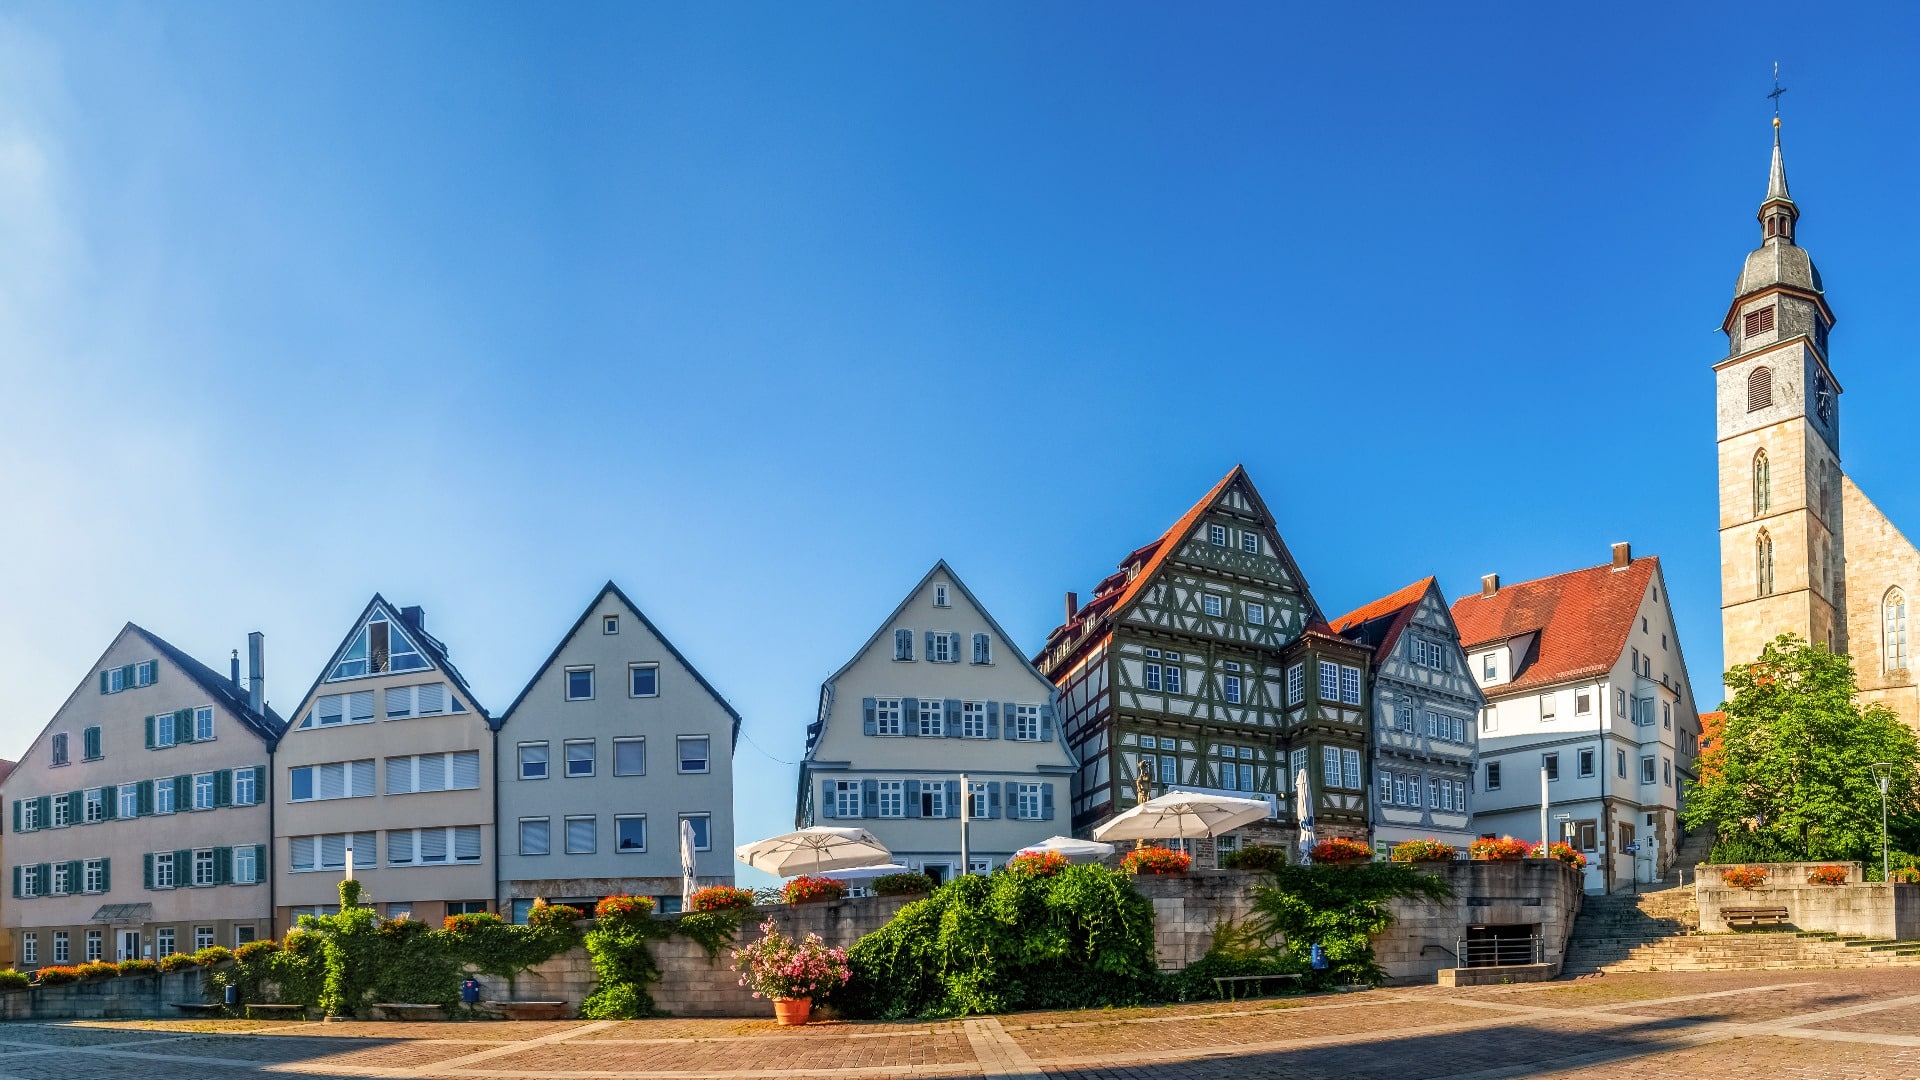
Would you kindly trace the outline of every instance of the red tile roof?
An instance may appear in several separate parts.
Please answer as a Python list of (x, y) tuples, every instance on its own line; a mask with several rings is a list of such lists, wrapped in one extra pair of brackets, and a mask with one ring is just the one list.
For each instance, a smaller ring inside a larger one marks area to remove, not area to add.
[(1492, 596), (1472, 595), (1455, 601), (1451, 610), (1463, 647), (1470, 651), (1479, 646), (1538, 631), (1538, 639), (1528, 658), (1516, 657), (1516, 677), (1489, 690), (1499, 694), (1602, 674), (1610, 670), (1623, 652), (1640, 605), (1658, 568), (1658, 557), (1635, 558), (1621, 570), (1607, 564), (1499, 588)]
[(1391, 618), (1384, 631), (1372, 645), (1375, 657), (1383, 656), (1391, 650), (1400, 634), (1409, 623), (1420, 602), (1430, 590), (1436, 587), (1436, 578), (1429, 576), (1333, 620), (1331, 624), (1332, 631), (1343, 636), (1350, 636), (1349, 632), (1380, 619)]

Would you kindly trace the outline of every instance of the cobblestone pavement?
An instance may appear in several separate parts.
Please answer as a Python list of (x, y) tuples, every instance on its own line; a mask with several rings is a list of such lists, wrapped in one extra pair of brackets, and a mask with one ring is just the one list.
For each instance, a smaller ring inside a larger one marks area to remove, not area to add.
[(1288, 1078), (1503, 1080), (1524, 1077), (1904, 1078), (1920, 1080), (1920, 978), (1901, 970), (1613, 974), (1601, 979), (1459, 990), (1429, 987), (1168, 1008), (1025, 1014), (934, 1023), (828, 1024), (781, 1030), (767, 1020), (431, 1024), (259, 1022), (0, 1023), (0, 1080), (204, 1080), (420, 1077), (563, 1080), (788, 1077), (994, 1077), (1069, 1080), (1193, 1080)]

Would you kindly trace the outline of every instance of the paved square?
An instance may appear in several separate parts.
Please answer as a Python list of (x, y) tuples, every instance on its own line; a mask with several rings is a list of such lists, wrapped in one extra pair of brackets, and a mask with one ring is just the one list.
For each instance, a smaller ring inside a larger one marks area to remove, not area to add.
[(831, 1023), (781, 1030), (768, 1019), (438, 1024), (206, 1022), (15, 1023), (0, 1025), (0, 1080), (203, 1080), (437, 1077), (547, 1080), (946, 1077), (1057, 1078), (1061, 1080), (1172, 1080), (1358, 1078), (1362, 1080), (1667, 1077), (1796, 1078), (1920, 1078), (1920, 980), (1910, 970), (1890, 969), (1624, 974), (1571, 982), (1460, 989), (1421, 987), (1261, 1001), (1162, 1008), (1040, 1013), (926, 1023), (875, 1024)]

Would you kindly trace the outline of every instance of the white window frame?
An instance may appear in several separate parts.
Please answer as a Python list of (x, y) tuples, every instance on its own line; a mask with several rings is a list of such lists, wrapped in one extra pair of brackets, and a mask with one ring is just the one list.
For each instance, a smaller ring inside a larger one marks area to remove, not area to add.
[(962, 705), (962, 738), (985, 740), (988, 736), (988, 721), (987, 702), (965, 701)]
[(1259, 534), (1251, 530), (1242, 530), (1240, 535), (1241, 539), (1241, 549), (1243, 553), (1260, 555), (1260, 547)]
[[(568, 815), (563, 818), (563, 849), (565, 854), (596, 854), (598, 841), (597, 826), (597, 815), (586, 814), (584, 815)], [(592, 845), (585, 848), (575, 848), (573, 841), (573, 824), (584, 821), (592, 827)]]
[[(138, 784), (120, 784), (117, 790), (117, 815), (124, 820), (139, 817), (138, 802)], [(235, 770), (237, 775), (242, 770)]]
[(1013, 738), (1017, 741), (1040, 741), (1041, 705), (1015, 703), (1014, 707), (1013, 728)]
[(1207, 591), (1202, 594), (1203, 615), (1212, 618), (1225, 618), (1224, 613), (1226, 606), (1226, 598), (1218, 593)]
[[(551, 816), (539, 816), (537, 817), (521, 817), (517, 820), (516, 839), (516, 854), (528, 857), (538, 857), (551, 855)], [(544, 845), (537, 845), (541, 850), (530, 850), (527, 830), (530, 825), (536, 825), (545, 829)]]
[(948, 631), (934, 631), (927, 644), (927, 661), (931, 663), (955, 663), (954, 649), (955, 633)]
[[(575, 665), (565, 667), (563, 674), (563, 697), (567, 702), (595, 700), (597, 689), (594, 666), (590, 665)], [(587, 693), (583, 695), (575, 694), (574, 676), (584, 674), (587, 680)]]
[[(569, 779), (594, 777), (597, 773), (597, 739), (568, 739), (563, 741), (563, 777)], [(583, 771), (576, 771), (574, 767), (575, 762), (574, 751), (582, 746), (588, 751), (584, 761), (587, 768)]]
[(1169, 694), (1183, 694), (1184, 669), (1178, 664), (1170, 663), (1163, 668), (1163, 677), (1165, 685), (1165, 692)]
[(862, 782), (858, 780), (834, 780), (833, 785), (833, 807), (835, 818), (862, 818)]
[(1041, 785), (1037, 783), (1019, 783), (1016, 792), (1016, 818), (1023, 820), (1039, 820), (1043, 814), (1042, 804)]
[(617, 635), (619, 632), (619, 615), (603, 615), (603, 635)]
[(933, 606), (937, 608), (947, 608), (951, 606), (950, 587), (944, 583), (936, 583), (933, 588)]
[(1364, 790), (1363, 779), (1361, 771), (1361, 759), (1359, 751), (1353, 748), (1343, 748), (1342, 752), (1344, 788), (1351, 790)]
[[(245, 806), (258, 805), (260, 797), (258, 775), (253, 767), (233, 769), (232, 794), (232, 803), (236, 806)], [(137, 804), (137, 786), (136, 788), (136, 806)]]
[(208, 925), (194, 926), (194, 939), (196, 951), (213, 946), (216, 940), (215, 927)]
[(1348, 665), (1340, 665), (1340, 703), (1348, 705), (1360, 705), (1362, 696), (1362, 673), (1359, 667)]
[(883, 736), (904, 736), (902, 716), (902, 698), (875, 698), (876, 734)]
[(1250, 625), (1263, 626), (1266, 620), (1266, 608), (1263, 603), (1255, 602), (1244, 602), (1246, 620)]
[[(701, 775), (712, 773), (711, 751), (712, 753), (711, 736), (677, 736), (676, 755), (677, 771), (682, 774)], [(698, 769), (690, 770), (686, 768), (687, 757), (684, 748), (687, 743), (692, 741), (703, 742), (707, 744), (704, 767)]]
[(153, 853), (153, 866), (154, 888), (159, 889), (170, 889), (175, 887), (179, 879), (178, 869), (175, 865), (175, 857), (173, 851)]
[(917, 734), (921, 737), (943, 737), (945, 733), (944, 699), (923, 698), (919, 700), (917, 720), (918, 725)]
[[(629, 696), (634, 699), (649, 698), (656, 698), (660, 696), (660, 681), (659, 664), (655, 662), (637, 662), (629, 664)], [(643, 692), (638, 689), (637, 681), (641, 672), (652, 672), (653, 688), (651, 692)]]
[(191, 883), (195, 888), (215, 885), (216, 872), (215, 867), (215, 852), (210, 848), (194, 849), (191, 858)]
[[(232, 880), (234, 884), (255, 884), (260, 882), (260, 868), (255, 845), (236, 845), (232, 850)], [(247, 868), (243, 876), (243, 864)]]
[(683, 813), (678, 816), (681, 821), (692, 820), (703, 820), (707, 823), (705, 830), (707, 838), (704, 844), (699, 843), (696, 835), (695, 851), (707, 851), (712, 850), (712, 814), (705, 812)]
[(1144, 689), (1150, 692), (1159, 692), (1163, 689), (1162, 672), (1162, 665), (1158, 663), (1148, 662), (1144, 664)]
[(1323, 659), (1318, 661), (1318, 683), (1320, 700), (1325, 703), (1339, 703), (1339, 671), (1340, 665), (1333, 661)]
[(210, 706), (199, 706), (194, 711), (194, 738), (196, 742), (215, 741), (215, 720), (214, 709)]
[(1322, 746), (1322, 784), (1324, 788), (1333, 788), (1342, 787), (1340, 748), (1332, 746)]
[(1229, 531), (1224, 525), (1210, 523), (1208, 527), (1209, 544), (1218, 547), (1227, 547), (1229, 542)]
[(904, 818), (906, 814), (905, 791), (905, 781), (901, 779), (881, 779), (876, 782), (878, 793), (878, 816), (882, 818)]
[[(550, 742), (544, 741), (535, 741), (521, 742), (516, 745), (517, 780), (545, 780), (551, 777), (551, 761)], [(527, 751), (536, 747), (546, 755), (539, 762), (529, 762), (526, 756)], [(540, 767), (538, 775), (528, 775), (527, 769), (530, 764), (536, 764)]]
[(1223, 679), (1223, 694), (1228, 704), (1242, 704), (1242, 681), (1239, 675), (1225, 675)]
[(104, 859), (92, 859), (83, 861), (82, 891), (91, 894), (105, 891), (106, 864)]
[(1304, 671), (1304, 662), (1298, 662), (1289, 666), (1286, 673), (1287, 691), (1287, 705), (1293, 705), (1301, 703), (1304, 699), (1305, 676)]
[[(648, 830), (646, 814), (615, 814), (614, 818), (615, 822), (615, 850), (617, 854), (645, 854), (647, 850)], [(630, 821), (640, 821), (640, 844), (636, 847), (625, 847), (621, 835), (621, 823)]]

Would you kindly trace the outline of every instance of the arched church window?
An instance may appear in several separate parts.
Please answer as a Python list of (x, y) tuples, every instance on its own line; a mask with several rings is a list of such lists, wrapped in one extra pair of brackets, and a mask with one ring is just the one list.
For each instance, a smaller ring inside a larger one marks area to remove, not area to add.
[(1768, 513), (1770, 506), (1770, 469), (1768, 457), (1764, 449), (1756, 453), (1753, 464), (1753, 513), (1757, 517)]
[(1750, 373), (1748, 380), (1747, 411), (1751, 412), (1770, 407), (1773, 384), (1773, 378), (1770, 368), (1760, 366)]
[(1757, 595), (1762, 597), (1772, 595), (1774, 591), (1774, 559), (1773, 542), (1768, 532), (1762, 529), (1756, 541), (1756, 563)]
[(1906, 637), (1907, 623), (1907, 609), (1903, 591), (1896, 587), (1889, 590), (1883, 602), (1883, 634), (1886, 669), (1890, 672), (1906, 670), (1908, 666)]

